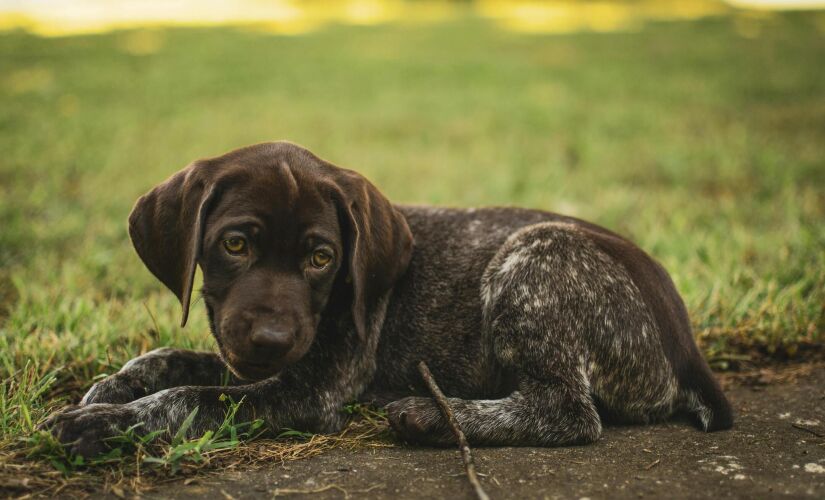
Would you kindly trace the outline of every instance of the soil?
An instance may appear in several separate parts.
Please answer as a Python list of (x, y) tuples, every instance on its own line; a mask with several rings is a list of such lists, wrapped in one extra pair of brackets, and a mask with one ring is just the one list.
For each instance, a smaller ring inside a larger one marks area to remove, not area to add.
[[(768, 369), (746, 375), (723, 377), (723, 384), (738, 413), (735, 428), (729, 431), (708, 434), (683, 421), (674, 421), (651, 426), (607, 427), (598, 443), (586, 446), (559, 448), (480, 448), (474, 450), (477, 469), (483, 476), (481, 481), (491, 498), (696, 498), (719, 497), (744, 498), (788, 497), (793, 498), (825, 498), (825, 365), (797, 365), (782, 370)], [(145, 494), (150, 497), (177, 498), (203, 497), (226, 498), (269, 497), (279, 495), (320, 498), (473, 498), (458, 450), (398, 447), (355, 451), (336, 450), (316, 457), (255, 470), (226, 472), (187, 484), (177, 484)]]

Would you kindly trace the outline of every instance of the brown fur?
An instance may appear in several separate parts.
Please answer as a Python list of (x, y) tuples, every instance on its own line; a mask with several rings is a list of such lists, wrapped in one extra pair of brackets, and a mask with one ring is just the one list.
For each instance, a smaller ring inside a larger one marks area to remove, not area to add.
[[(372, 184), (357, 173), (337, 167), (290, 143), (267, 143), (193, 163), (139, 199), (128, 222), (135, 249), (150, 271), (180, 298), (186, 323), (196, 266), (204, 272), (203, 298), (220, 354), (160, 349), (130, 361), (120, 372), (93, 386), (80, 404), (53, 417), (47, 425), (77, 452), (88, 456), (104, 449), (103, 440), (119, 429), (142, 422), (146, 431), (177, 428), (194, 407), (200, 408), (189, 432), (198, 434), (219, 424), (223, 414), (222, 393), (244, 402), (238, 419), (264, 418), (272, 432), (285, 427), (321, 432), (337, 430), (344, 422), (341, 405), (360, 398), (386, 402), (391, 425), (406, 439), (436, 444), (450, 441), (443, 422), (414, 369), (418, 361), (426, 361), (454, 406), (459, 421), (473, 444), (559, 445), (597, 440), (604, 419), (647, 423), (683, 410), (696, 415), (706, 430), (725, 429), (733, 424), (729, 405), (695, 345), (683, 303), (663, 268), (629, 241), (593, 224), (552, 213), (511, 208), (453, 209), (393, 206)], [(226, 365), (233, 373), (227, 386), (218, 386)], [(229, 241), (245, 240), (244, 251), (230, 251)]]

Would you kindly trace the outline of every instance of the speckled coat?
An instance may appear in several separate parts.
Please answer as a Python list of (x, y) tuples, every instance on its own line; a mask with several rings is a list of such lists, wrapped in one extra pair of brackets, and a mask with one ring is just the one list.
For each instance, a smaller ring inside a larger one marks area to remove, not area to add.
[[(200, 409), (190, 432), (197, 433), (217, 425), (225, 408), (221, 394), (244, 400), (239, 418), (263, 418), (272, 430), (288, 427), (321, 432), (338, 430), (345, 421), (341, 406), (356, 399), (386, 403), (390, 423), (401, 436), (412, 441), (445, 445), (452, 440), (415, 367), (425, 360), (447, 395), (472, 445), (560, 445), (591, 442), (599, 438), (603, 422), (647, 422), (664, 419), (679, 411), (694, 415), (702, 428), (711, 432), (732, 426), (732, 410), (695, 344), (685, 308), (670, 278), (660, 265), (627, 240), (593, 224), (552, 213), (514, 208), (457, 209), (390, 205), (371, 184), (349, 171), (348, 181), (335, 181), (341, 190), (364, 190), (372, 204), (387, 203), (383, 212), (393, 224), (369, 224), (370, 209), (340, 231), (354, 231), (362, 241), (381, 225), (375, 241), (403, 241), (375, 259), (386, 264), (394, 259), (401, 270), (381, 277), (382, 266), (370, 268), (362, 283), (388, 282), (365, 302), (366, 312), (360, 328), (350, 304), (359, 297), (359, 279), (350, 280), (355, 265), (350, 254), (349, 277), (337, 279), (315, 328), (312, 345), (301, 358), (267, 379), (251, 382), (227, 373), (221, 354), (191, 352), (165, 348), (135, 358), (118, 373), (93, 386), (79, 406), (68, 408), (46, 424), (78, 452), (89, 456), (102, 450), (101, 440), (120, 429), (141, 421), (146, 430), (175, 429), (196, 406)], [(288, 175), (300, 194), (311, 184), (337, 178), (341, 170), (291, 143), (271, 143), (242, 149), (210, 161), (211, 168), (228, 161), (272, 178)], [(139, 240), (135, 244), (148, 267), (188, 305), (187, 291), (171, 282)], [(215, 309), (221, 307), (219, 294), (210, 295), (207, 270), (204, 299), (216, 336)], [(182, 180), (174, 177), (158, 188), (168, 191), (187, 189)], [(206, 176), (207, 168), (200, 163), (187, 168), (186, 178)], [(162, 224), (141, 212), (135, 218), (146, 227)], [(200, 208), (177, 208), (183, 213), (206, 211), (204, 201)], [(133, 240), (143, 236), (133, 227)], [(163, 228), (160, 239), (174, 230)], [(355, 239), (343, 233), (343, 242)]]

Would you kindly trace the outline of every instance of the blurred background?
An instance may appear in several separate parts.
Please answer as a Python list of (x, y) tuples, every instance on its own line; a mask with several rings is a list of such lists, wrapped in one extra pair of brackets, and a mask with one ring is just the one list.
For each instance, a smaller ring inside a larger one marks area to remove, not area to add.
[(161, 345), (212, 348), (204, 314), (194, 313), (187, 329), (178, 328), (179, 305), (143, 266), (130, 247), (125, 220), (136, 198), (190, 161), (260, 141), (288, 138), (336, 164), (359, 170), (396, 202), (460, 206), (515, 205), (551, 210), (591, 220), (630, 237), (667, 266), (686, 301), (700, 343), (715, 368), (733, 368), (765, 358), (795, 359), (822, 346), (825, 293), (825, 17), (821, 2), (741, 1), (401, 1), (214, 1), (0, 0), (0, 367), (1, 398), (42, 398), (38, 383), (48, 373), (58, 373), (48, 398), (77, 394), (100, 372), (112, 372), (132, 356)]

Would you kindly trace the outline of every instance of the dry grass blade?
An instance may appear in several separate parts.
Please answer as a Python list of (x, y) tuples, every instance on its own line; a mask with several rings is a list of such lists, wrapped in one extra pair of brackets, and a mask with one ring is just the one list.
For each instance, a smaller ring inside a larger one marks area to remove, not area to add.
[(272, 496), (276, 497), (284, 495), (301, 494), (314, 494), (332, 490), (337, 490), (343, 493), (345, 498), (350, 498), (351, 494), (356, 493), (360, 494), (367, 493), (375, 489), (383, 487), (385, 486), (382, 484), (375, 484), (365, 489), (355, 490), (347, 490), (341, 486), (336, 484), (329, 484), (315, 489), (299, 489), (279, 488), (271, 491)]

